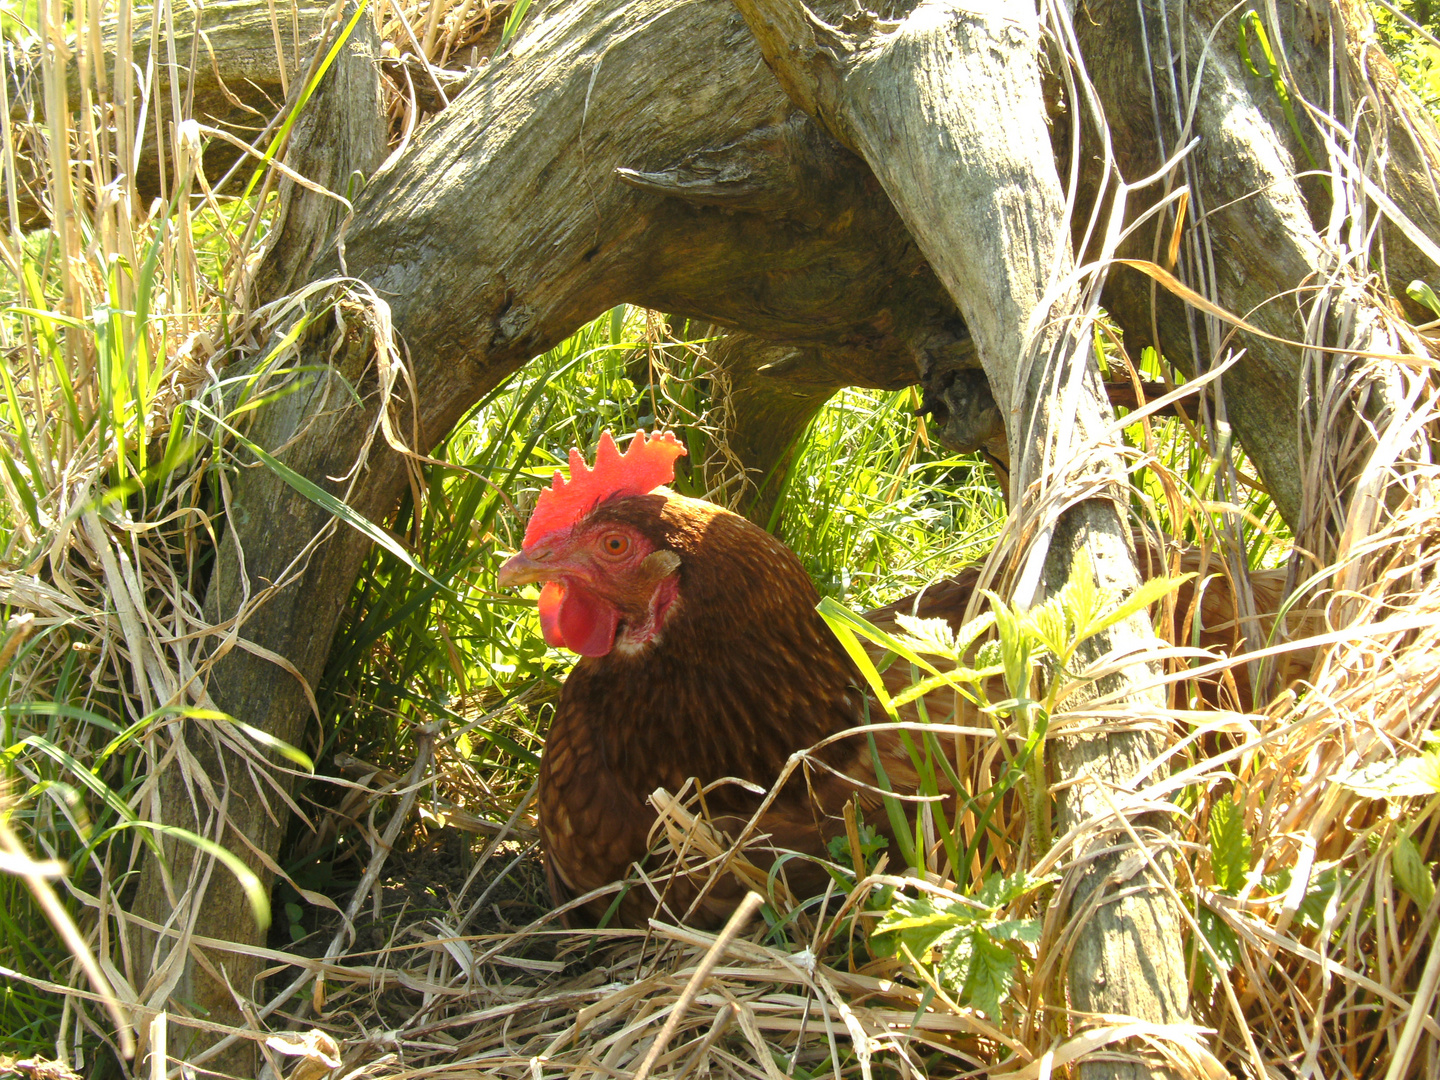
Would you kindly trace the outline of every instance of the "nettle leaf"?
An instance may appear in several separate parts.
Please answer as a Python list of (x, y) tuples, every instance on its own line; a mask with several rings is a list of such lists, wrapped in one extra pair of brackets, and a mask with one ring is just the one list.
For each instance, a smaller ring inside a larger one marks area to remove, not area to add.
[[(932, 937), (953, 929), (963, 923), (973, 921), (945, 912), (935, 912), (928, 914), (918, 914), (900, 919), (892, 919), (887, 915), (876, 928), (876, 933), (897, 933), (908, 940), (913, 940), (924, 949), (928, 948), (926, 935)], [(919, 950), (912, 949), (916, 956), (920, 955)]]
[(935, 974), (942, 985), (948, 987), (962, 997), (962, 1004), (968, 1003), (963, 1000), (963, 987), (971, 969), (971, 964), (975, 950), (975, 938), (979, 936), (973, 928), (965, 929), (955, 927), (948, 933), (943, 941), (937, 943), (937, 953), (934, 965)]
[(1369, 798), (1394, 798), (1412, 796), (1424, 797), (1440, 793), (1440, 750), (1433, 750), (1422, 754), (1376, 762), (1336, 775), (1336, 782), (1349, 789)]
[(1072, 625), (1083, 629), (1091, 622), (1104, 602), (1104, 597), (1096, 581), (1088, 552), (1083, 547), (1076, 551), (1068, 581), (1057, 596), (1070, 618)]
[(873, 937), (876, 947), (889, 952), (899, 959), (906, 959), (906, 952), (919, 963), (930, 963), (932, 950), (946, 946), (946, 937), (953, 935), (961, 924), (969, 920), (951, 911), (943, 910), (927, 895), (912, 897), (903, 894), (896, 897), (893, 905), (876, 926)]
[(1026, 618), (1026, 626), (1051, 654), (1064, 657), (1070, 645), (1070, 624), (1060, 603), (1061, 597), (1057, 596), (1030, 611)]
[(946, 619), (940, 618), (929, 618), (923, 619), (903, 614), (896, 614), (896, 622), (907, 634), (899, 638), (917, 652), (948, 657), (953, 657), (955, 653), (955, 635)]
[(1398, 839), (1391, 853), (1392, 874), (1396, 885), (1418, 905), (1422, 912), (1427, 910), (1435, 894), (1435, 886), (1430, 868), (1426, 865), (1418, 848), (1409, 836), (1405, 835)]
[(1218, 891), (1234, 896), (1241, 888), (1251, 864), (1251, 843), (1244, 831), (1244, 806), (1232, 798), (1217, 800), (1211, 807), (1209, 821), (1212, 872)]
[(927, 893), (916, 896), (902, 894), (897, 896), (894, 904), (876, 926), (875, 933), (883, 934), (905, 930), (935, 926), (950, 927), (965, 921), (974, 921), (978, 917), (983, 917), (983, 911), (968, 912), (963, 910), (956, 912), (954, 903), (942, 899), (938, 900)]
[(1220, 914), (1202, 904), (1197, 907), (1196, 916), (1197, 925), (1224, 969), (1218, 969), (1209, 952), (1202, 949), (1201, 954), (1208, 968), (1219, 978), (1223, 978), (1240, 963), (1240, 949), (1237, 937)]
[(976, 657), (976, 665), (983, 670), (1001, 668), (1003, 663), (1003, 654), (1000, 642), (996, 640), (991, 640), (981, 644)]
[[(1323, 924), (1325, 910), (1338, 886), (1343, 892), (1349, 883), (1349, 876), (1341, 873), (1337, 863), (1317, 863), (1312, 872), (1305, 895), (1296, 913), (1296, 921), (1303, 929), (1320, 930)], [(1274, 873), (1265, 876), (1264, 886), (1271, 895), (1283, 895), (1289, 891), (1293, 878), (1292, 869), (1283, 866)]]
[(1173, 577), (1158, 577), (1144, 582), (1126, 600), (1103, 617), (1091, 622), (1085, 629), (1087, 637), (1098, 633), (1149, 607), (1180, 587), (1182, 583), (1198, 575), (1192, 572)]
[(990, 938), (986, 932), (976, 930), (967, 935), (970, 946), (966, 976), (961, 986), (961, 999), (992, 1020), (999, 1020), (1001, 1003), (1007, 999), (1013, 984), (1018, 961), (1014, 954)]
[[(984, 594), (994, 612), (999, 640), (999, 662), (1004, 668), (1006, 683), (1012, 694), (1018, 696), (1029, 683), (1029, 665), (1032, 641), (1019, 616), (1007, 606), (999, 596), (987, 590)], [(986, 650), (982, 649), (982, 662), (989, 663), (983, 659)]]
[(896, 623), (907, 632), (896, 639), (917, 653), (942, 656), (958, 664), (977, 638), (996, 624), (993, 612), (985, 612), (964, 625), (957, 631), (952, 630), (948, 621), (942, 618), (923, 619), (901, 614), (896, 614)]
[(988, 925), (987, 932), (995, 941), (1017, 941), (1033, 945), (1039, 942), (1043, 929), (1043, 922), (1039, 919), (1028, 919), (1024, 920), (1005, 920)]
[(1057, 876), (1033, 877), (1020, 873), (1008, 878), (993, 873), (984, 884), (977, 900), (951, 899), (925, 894), (913, 897), (901, 894), (877, 926), (871, 942), (902, 960), (912, 959), (931, 968), (937, 980), (954, 993), (960, 1004), (970, 1006), (992, 1019), (998, 1018), (1000, 1007), (1010, 994), (1020, 959), (1017, 948), (1038, 943), (1043, 928), (1041, 920), (994, 920), (991, 912)]
[(1022, 870), (1008, 877), (997, 873), (989, 874), (975, 896), (975, 900), (993, 910), (1007, 905), (1039, 887), (1059, 880), (1059, 875), (1055, 873), (1036, 876), (1030, 875)]
[(962, 626), (959, 631), (955, 632), (954, 641), (957, 659), (970, 649), (974, 642), (983, 634), (990, 630), (995, 624), (995, 617), (993, 612), (987, 611)]

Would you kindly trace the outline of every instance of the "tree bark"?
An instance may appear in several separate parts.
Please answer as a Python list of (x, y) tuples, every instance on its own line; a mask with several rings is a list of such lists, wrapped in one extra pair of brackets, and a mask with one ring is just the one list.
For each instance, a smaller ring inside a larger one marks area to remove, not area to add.
[[(1231, 323), (1208, 317), (1133, 269), (1113, 272), (1103, 299), (1133, 352), (1152, 344), (1193, 378), (1219, 364), (1230, 348), (1244, 353), (1216, 386), (1210, 407), (1235, 430), (1282, 515), (1305, 544), (1332, 524), (1333, 507), (1306, 507), (1307, 464), (1323, 431), (1297, 423), (1297, 414), (1329, 373), (1348, 364), (1344, 357), (1316, 353), (1312, 380), (1297, 342), (1394, 352), (1385, 335), (1361, 332), (1346, 340), (1340, 328), (1343, 289), (1356, 296), (1369, 267), (1345, 268), (1354, 239), (1344, 221), (1380, 213), (1368, 194), (1337, 217), (1330, 191), (1346, 185), (1388, 191), (1433, 253), (1427, 255), (1386, 217), (1379, 257), (1391, 295), (1402, 298), (1411, 278), (1434, 278), (1434, 239), (1440, 236), (1440, 205), (1435, 183), (1440, 167), (1434, 128), (1376, 46), (1361, 42), (1368, 17), (1356, 3), (1333, 6), (1323, 18), (1298, 5), (1273, 9), (1263, 28), (1280, 61), (1279, 77), (1292, 101), (1293, 127), (1273, 78), (1252, 73), (1236, 46), (1247, 10), (1220, 3), (1101, 0), (1075, 21), (1076, 38), (1108, 121), (1120, 177), (1133, 182), (1151, 174), (1194, 138), (1199, 140), (1160, 183), (1131, 193), (1129, 223), (1139, 220), (1168, 190), (1188, 183), (1191, 199), (1177, 275), (1191, 287), (1273, 337), (1234, 331)], [(1367, 180), (1349, 174), (1306, 105), (1322, 108), (1348, 127), (1359, 109), (1359, 159), (1377, 162)], [(1123, 258), (1161, 261), (1176, 221), (1168, 214), (1130, 235), (1116, 253)], [(1094, 154), (1081, 156), (1080, 222), (1084, 220), (1105, 177)], [(1252, 62), (1267, 67), (1254, 24), (1246, 22)], [(1068, 158), (1069, 125), (1056, 126), (1056, 153)], [(1351, 417), (1365, 406), (1362, 393), (1348, 404)]]
[[(1027, 596), (1023, 569), (1016, 601), (1024, 605), (1054, 594), (1069, 580), (1074, 554), (1084, 548), (1100, 587), (1127, 594), (1141, 582), (1120, 505), (1125, 481), (1117, 446), (1102, 434), (1113, 418), (1088, 343), (1087, 319), (1072, 285), (1064, 200), (1049, 143), (1038, 67), (1039, 24), (1028, 8), (921, 3), (895, 25), (860, 16), (847, 21), (846, 32), (821, 24), (798, 3), (737, 0), (779, 80), (795, 101), (862, 156), (876, 175), (967, 321), (996, 400), (1002, 403), (1013, 464), (1011, 503), (1028, 511), (1041, 539), (1029, 557), (1044, 560), (1038, 591)], [(1188, 1017), (1188, 995), (1178, 922), (1165, 887), (1163, 859), (1138, 871), (1135, 887), (1107, 895), (1078, 929), (1067, 982), (1072, 1006), (1081, 1012), (1129, 1015), (1162, 1024)], [(1102, 785), (1126, 786), (1162, 748), (1157, 734), (1127, 731), (1061, 742), (1055, 756), (1065, 825), (1097, 824), (1078, 860), (1073, 902), (1079, 909), (1103, 892), (1122, 860), (1134, 856), (1118, 838)], [(1137, 617), (1094, 642), (1092, 656), (1140, 652), (1156, 643), (1147, 619)], [(1126, 691), (1138, 714), (1165, 707), (1146, 666), (1140, 664), (1112, 678), (1106, 689)], [(1087, 1077), (1153, 1075), (1147, 1064), (1091, 1061), (1080, 1072)]]
[(718, 494), (716, 499), (765, 528), (771, 524), (798, 441), (817, 412), (844, 382), (836, 383), (819, 349), (771, 344), (737, 331), (726, 335), (709, 348), (723, 383), (715, 399), (721, 415), (723, 441), (730, 454), (706, 464), (706, 484)]
[[(255, 293), (259, 304), (275, 299), (306, 283), (315, 260), (335, 248), (334, 236), (349, 213), (347, 202), (386, 158), (388, 129), (380, 78), (380, 35), (374, 10), (357, 23), (351, 40), (315, 92), (292, 129), (285, 164), (312, 185), (306, 188), (287, 175), (278, 185), (279, 207), (270, 229), (276, 238), (266, 251), (257, 274)], [(348, 0), (317, 53), (321, 56), (356, 14), (356, 0)], [(293, 108), (305, 86), (297, 80), (286, 106)]]
[[(302, 746), (309, 709), (306, 692), (323, 669), (333, 631), (366, 551), (362, 545), (324, 545), (339, 523), (287, 485), (247, 482), (265, 468), (257, 463), (240, 470), (228, 529), (219, 551), (206, 599), (205, 618), (213, 625), (242, 627), (243, 641), (222, 637), (206, 688), (210, 704), (242, 719), (258, 718), (263, 728), (291, 745)], [(351, 176), (367, 177), (384, 158), (386, 122), (379, 90), (378, 31), (373, 13), (361, 19), (295, 126), (288, 167), (312, 181), (313, 189), (282, 181), (275, 242), (261, 267), (259, 292), (269, 300), (303, 276), (341, 219), (340, 203), (323, 189), (344, 193)], [(148, 924), (173, 929), (180, 938), (145, 931), (135, 936), (131, 980), (144, 1002), (158, 1008), (171, 999), (236, 1026), (245, 1022), (235, 998), (249, 999), (261, 962), (244, 952), (211, 956), (187, 942), (190, 933), (260, 943), (265, 939), (235, 878), (185, 843), (164, 842), (165, 863), (149, 861), (131, 911)], [(366, 312), (342, 305), (309, 336), (330, 359), (321, 376), (265, 408), (250, 435), (269, 449), (290, 445), (285, 463), (372, 518), (384, 517), (394, 499), (386, 492), (404, 461), (394, 454), (377, 461), (371, 485), (345, 483), (372, 429), (357, 423), (357, 415), (387, 407)], [(153, 778), (150, 819), (199, 833), (250, 857), (267, 890), (288, 818), (289, 779), (269, 763), (229, 737), (223, 724), (174, 722), (167, 726), (173, 760)], [(306, 545), (276, 550), (259, 543), (246, 553), (237, 545), (247, 526), (256, 539), (272, 532), (321, 543), (319, 558), (305, 555)], [(254, 1075), (253, 1045), (239, 1043), (210, 1064), (240, 1075)], [(247, 641), (276, 643), (294, 673), (244, 649)], [(200, 1039), (188, 1045), (171, 1037), (182, 1060), (205, 1060)], [(298, 639), (308, 617), (331, 629), (324, 637)], [(270, 698), (270, 715), (258, 716), (247, 696), (264, 691)], [(353, 407), (344, 381), (365, 397), (362, 405)], [(262, 598), (278, 586), (282, 597), (269, 603)], [(357, 9), (351, 0), (336, 31)], [(323, 53), (329, 40), (311, 43)]]
[(820, 408), (842, 387), (858, 386), (896, 391), (912, 384), (917, 375), (913, 366), (893, 372), (878, 364), (859, 371), (842, 350), (772, 343), (742, 331), (730, 331), (709, 347), (720, 381), (712, 407), (719, 415), (730, 457), (707, 464), (706, 481), (720, 500), (763, 527), (778, 526), (777, 507), (800, 440)]

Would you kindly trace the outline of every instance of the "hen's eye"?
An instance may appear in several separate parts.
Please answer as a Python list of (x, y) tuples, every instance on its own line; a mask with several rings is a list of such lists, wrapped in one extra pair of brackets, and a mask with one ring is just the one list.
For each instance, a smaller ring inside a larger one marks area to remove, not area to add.
[(629, 538), (621, 534), (613, 533), (602, 538), (601, 545), (603, 550), (607, 555), (616, 556), (622, 556), (628, 551), (630, 544)]

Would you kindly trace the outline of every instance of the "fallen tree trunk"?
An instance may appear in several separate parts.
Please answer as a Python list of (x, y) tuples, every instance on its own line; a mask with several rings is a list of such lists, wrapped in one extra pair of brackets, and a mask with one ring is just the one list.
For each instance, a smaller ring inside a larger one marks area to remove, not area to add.
[[(1374, 260), (1392, 297), (1403, 299), (1410, 280), (1434, 278), (1440, 233), (1440, 159), (1435, 130), (1382, 53), (1364, 36), (1370, 18), (1359, 4), (1332, 5), (1320, 17), (1300, 5), (1268, 9), (1265, 20), (1241, 6), (1144, 1), (1091, 3), (1074, 25), (1077, 44), (1107, 119), (1121, 179), (1134, 183), (1167, 165), (1157, 182), (1129, 193), (1128, 226), (1140, 221), (1164, 195), (1186, 184), (1190, 194), (1176, 273), (1189, 287), (1262, 332), (1252, 333), (1203, 312), (1134, 269), (1113, 272), (1103, 298), (1133, 354), (1151, 344), (1193, 378), (1217, 367), (1233, 349), (1241, 356), (1209, 395), (1208, 413), (1234, 429), (1285, 520), (1319, 557), (1334, 549), (1316, 535), (1334, 526), (1336, 506), (1305, 508), (1307, 464), (1335, 418), (1310, 426), (1297, 422), (1296, 410), (1346, 358), (1326, 352), (1303, 355), (1303, 345), (1393, 353), (1396, 344), (1375, 330), (1342, 329), (1371, 269), (1361, 251), (1369, 221), (1384, 221)], [(1136, 229), (1117, 248), (1117, 257), (1164, 263), (1176, 218), (1169, 212)], [(1096, 155), (1080, 154), (1079, 222), (1084, 220), (1103, 188), (1118, 179)], [(1056, 128), (1057, 154), (1068, 160), (1076, 108)], [(1352, 417), (1367, 406), (1361, 391), (1347, 405)], [(1097, 235), (1085, 256), (1096, 256), (1102, 239)], [(1277, 57), (1273, 71), (1264, 51), (1267, 44)], [(1249, 41), (1249, 60), (1236, 43)], [(1370, 163), (1363, 174), (1350, 160)]]
[[(243, 626), (243, 635), (224, 634), (209, 663), (208, 702), (238, 717), (254, 715), (244, 695), (264, 686), (282, 720), (266, 728), (294, 747), (303, 744), (309, 692), (328, 655), (329, 635), (296, 650), (294, 611), (319, 607), (332, 630), (364, 555), (363, 546), (332, 544), (321, 559), (305, 558), (306, 548), (250, 552), (251, 579), (243, 571), (246, 554), (237, 545), (242, 531), (232, 524), (210, 583), (204, 616), (213, 624)], [(147, 862), (131, 912), (138, 918), (131, 983), (143, 1003), (160, 1009), (173, 998), (210, 1015), (242, 1023), (234, 993), (248, 993), (260, 965), (252, 955), (208, 955), (189, 943), (191, 935), (263, 942), (241, 883), (186, 844), (169, 841), (162, 844), (165, 859)], [(170, 759), (148, 787), (149, 817), (249, 852), (267, 891), (288, 819), (289, 778), (256, 754), (219, 724), (174, 722), (168, 725)], [(268, 406), (255, 434), (270, 448), (296, 443), (286, 463), (372, 518), (383, 518), (393, 500), (383, 480), (371, 489), (345, 482), (368, 430), (353, 424), (353, 410), (333, 408), (354, 388), (371, 395), (379, 389), (364, 311), (340, 306), (339, 313), (356, 321), (334, 341), (323, 323), (320, 335), (330, 355), (322, 376)], [(360, 19), (301, 123), (291, 162), (316, 181), (343, 191), (352, 174), (367, 175), (380, 165), (385, 149), (385, 117), (379, 92), (378, 33), (373, 17)], [(338, 199), (284, 180), (275, 223), (285, 230), (267, 252), (259, 287), (268, 300), (308, 270), (317, 248), (341, 219)], [(242, 479), (236, 486), (247, 494), (241, 510), (262, 534), (291, 519), (323, 546), (339, 523), (283, 483), (257, 490)], [(252, 1047), (242, 1045), (217, 1062), (223, 1069), (253, 1075)], [(271, 658), (246, 651), (247, 643), (285, 640), (285, 671)], [(183, 1036), (171, 1042), (183, 1059), (199, 1056)], [(376, 465), (396, 471), (404, 462), (393, 454)], [(268, 603), (277, 588), (289, 596)], [(352, 2), (345, 7), (346, 21), (357, 9)]]

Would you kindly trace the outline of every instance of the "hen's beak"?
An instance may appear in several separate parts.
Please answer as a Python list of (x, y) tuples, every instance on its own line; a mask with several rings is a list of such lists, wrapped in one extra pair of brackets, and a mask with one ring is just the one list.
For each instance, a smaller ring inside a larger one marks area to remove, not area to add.
[(542, 548), (532, 554), (521, 550), (503, 564), (497, 575), (497, 584), (503, 588), (550, 580), (555, 574), (555, 569), (545, 564), (550, 555), (550, 549)]

